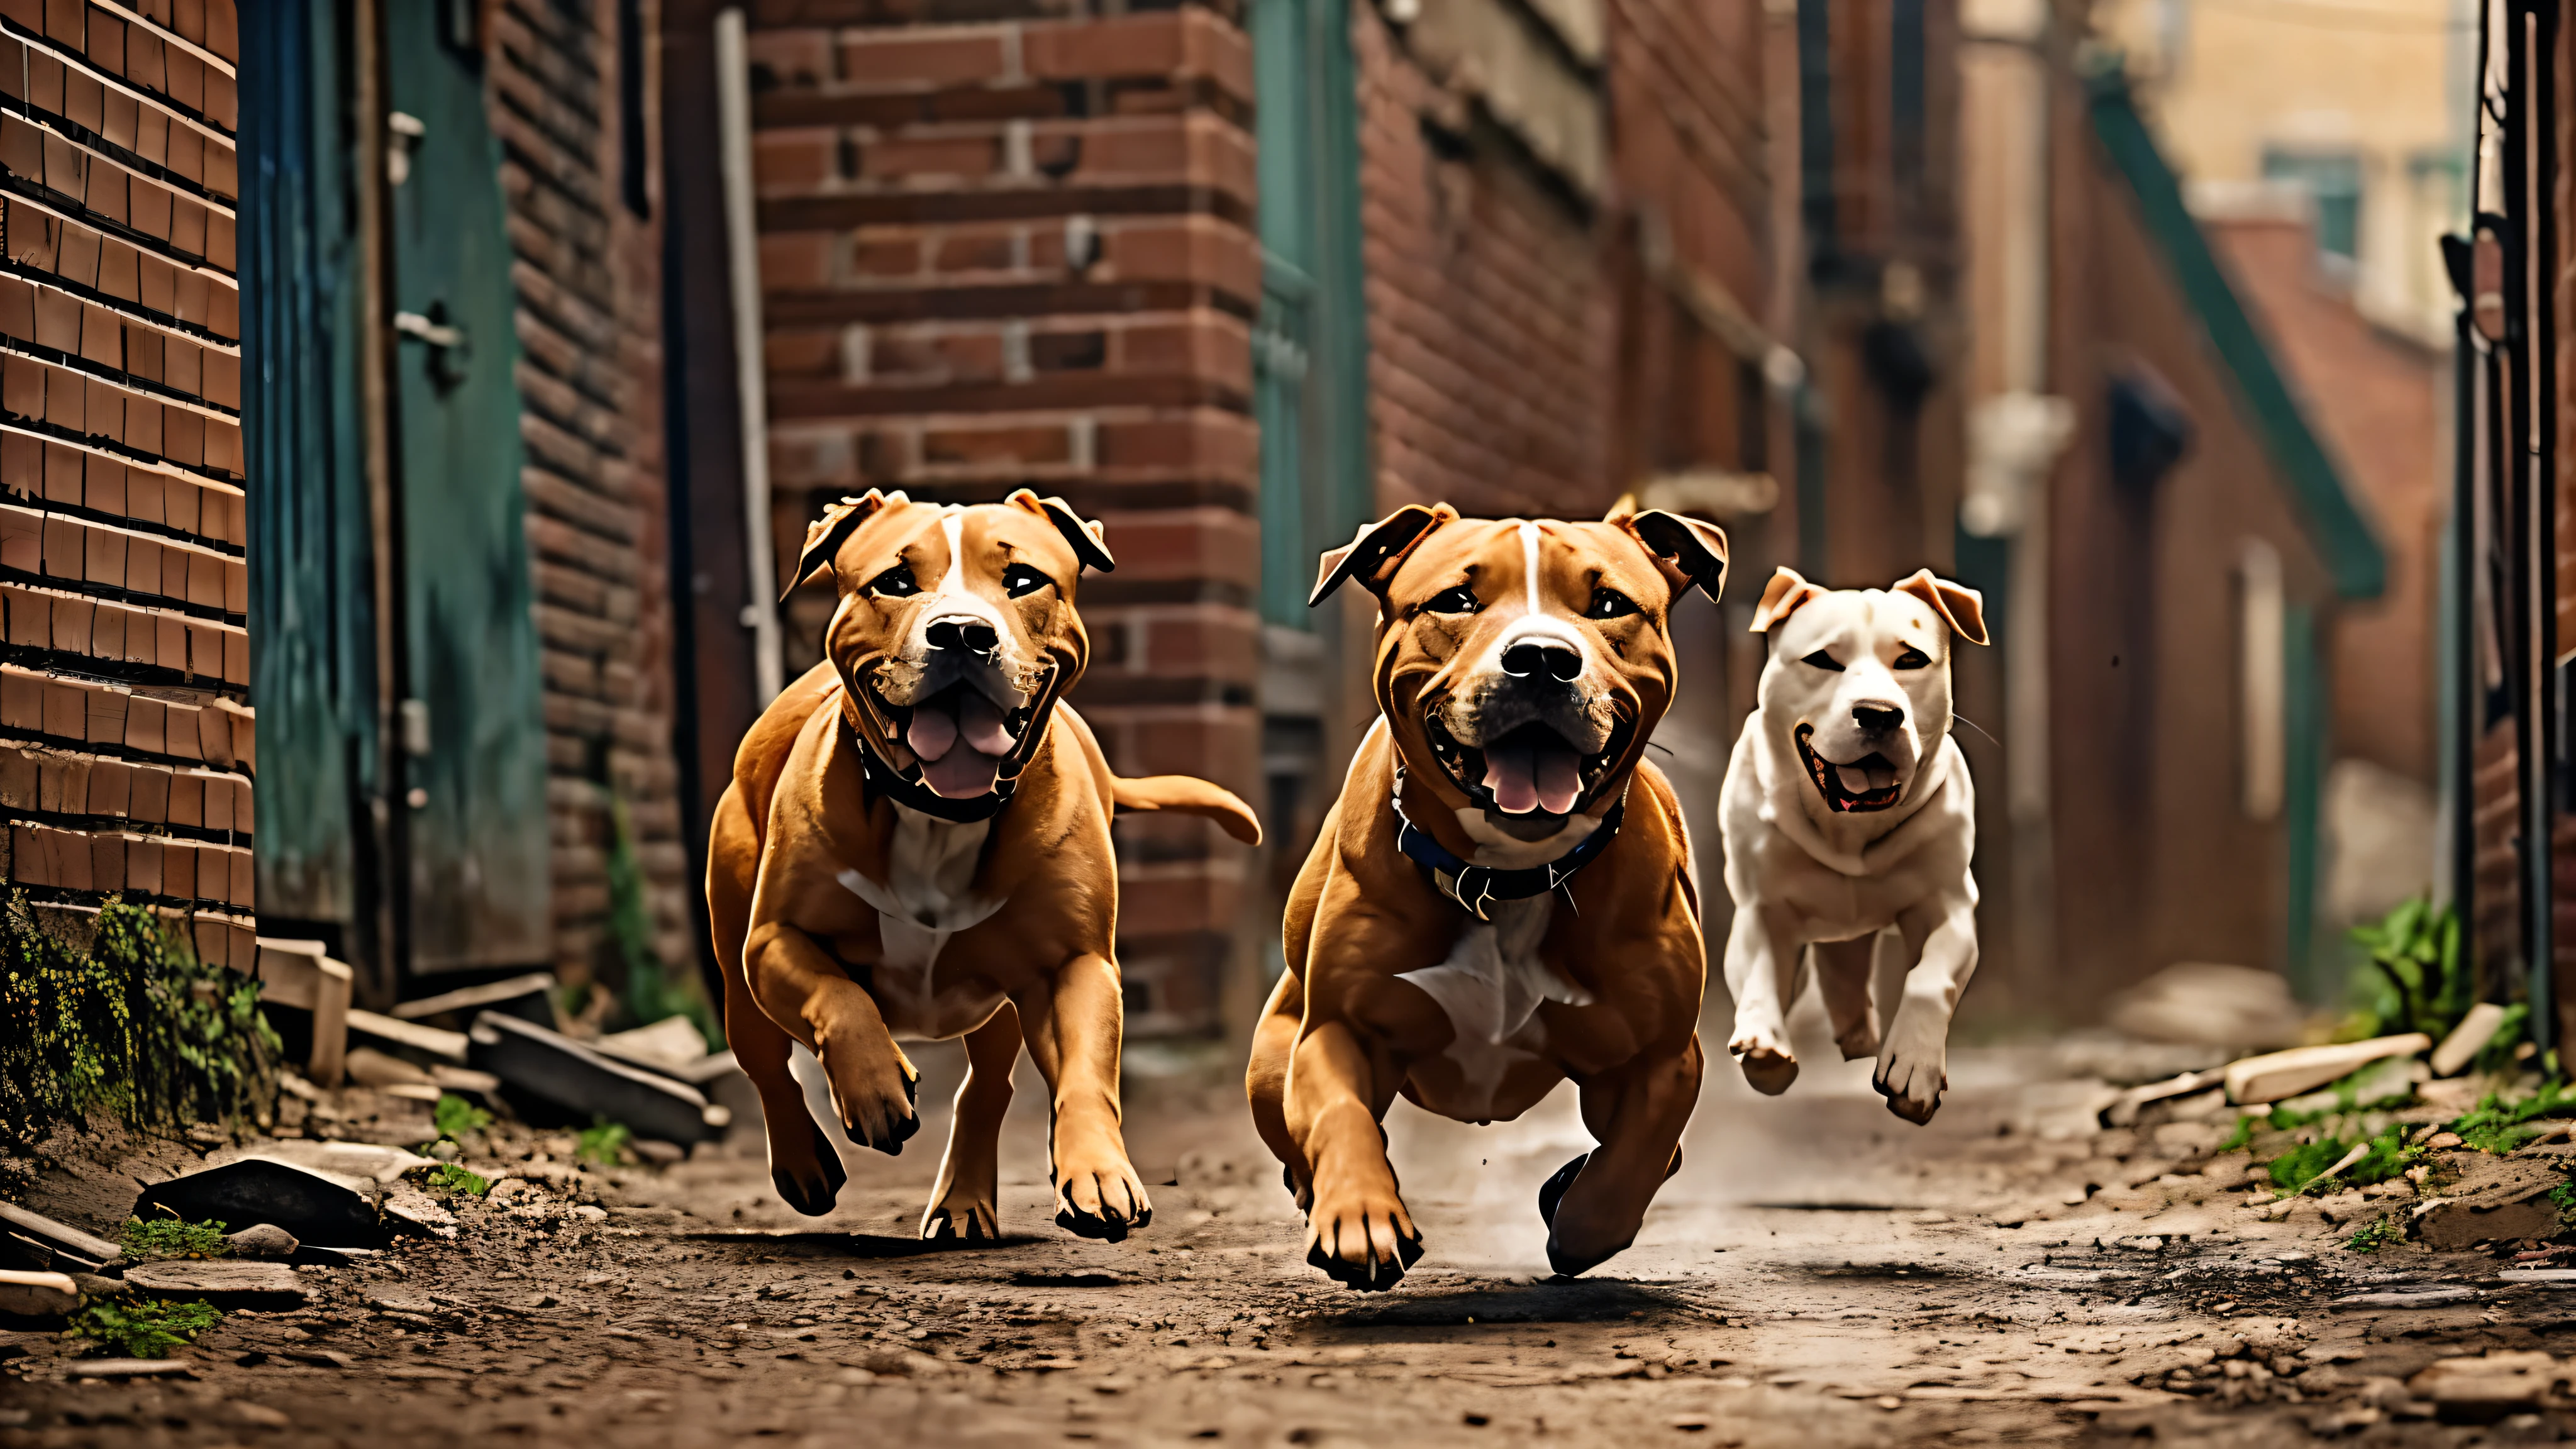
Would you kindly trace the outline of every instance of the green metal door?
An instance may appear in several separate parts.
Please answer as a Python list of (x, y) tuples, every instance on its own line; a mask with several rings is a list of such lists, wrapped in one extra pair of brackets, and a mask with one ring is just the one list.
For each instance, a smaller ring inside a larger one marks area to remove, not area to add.
[(522, 492), (513, 287), (501, 181), (502, 151), (488, 124), (480, 55), (454, 45), (445, 5), (394, 2), (385, 6), (395, 147), (402, 153), (391, 211), (392, 288), (399, 340), (393, 402), (403, 559), (402, 720), (408, 775), (411, 970), (422, 973), (543, 961), (550, 955), (546, 754)]

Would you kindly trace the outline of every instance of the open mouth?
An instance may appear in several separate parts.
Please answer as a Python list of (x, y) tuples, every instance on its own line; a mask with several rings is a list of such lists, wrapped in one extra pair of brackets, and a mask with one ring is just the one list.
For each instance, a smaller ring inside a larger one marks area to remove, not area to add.
[(1874, 752), (1854, 762), (1839, 764), (1823, 759), (1809, 746), (1814, 727), (1800, 724), (1795, 737), (1800, 757), (1809, 775), (1831, 810), (1837, 813), (1865, 813), (1885, 809), (1897, 802), (1901, 789), (1896, 767), (1881, 754)]
[(910, 707), (895, 705), (876, 693), (876, 703), (920, 762), (921, 781), (935, 795), (949, 799), (975, 798), (993, 791), (1001, 769), (1028, 730), (1037, 701), (1007, 712), (969, 684), (961, 681)]
[(1614, 729), (1601, 750), (1586, 755), (1545, 723), (1529, 722), (1479, 747), (1460, 743), (1434, 715), (1425, 717), (1426, 732), (1440, 765), (1462, 791), (1489, 810), (1511, 816), (1561, 816), (1569, 813), (1598, 784), (1620, 752), (1631, 726), (1624, 722)]

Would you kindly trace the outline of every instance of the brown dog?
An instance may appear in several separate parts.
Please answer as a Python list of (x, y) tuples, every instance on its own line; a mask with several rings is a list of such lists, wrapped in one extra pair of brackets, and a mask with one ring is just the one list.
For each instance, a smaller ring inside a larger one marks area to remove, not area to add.
[(1421, 1253), (1379, 1126), (1396, 1093), (1437, 1114), (1475, 1123), (1516, 1117), (1570, 1077), (1599, 1147), (1562, 1167), (1539, 1192), (1552, 1266), (1576, 1274), (1628, 1247), (1657, 1188), (1674, 1169), (1703, 1068), (1696, 1033), (1706, 962), (1682, 816), (1667, 781), (1640, 757), (1675, 685), (1667, 610), (1693, 586), (1718, 595), (1727, 557), (1721, 530), (1667, 513), (1616, 510), (1602, 523), (1466, 521), (1446, 506), (1402, 508), (1323, 559), (1316, 602), (1353, 578), (1380, 597), (1374, 688), (1380, 710), (1293, 890), (1284, 924), (1285, 972), (1257, 1030), (1246, 1084), (1257, 1124), (1308, 1217), (1308, 1261), (1353, 1289), (1389, 1288)]
[(1050, 1090), (1057, 1223), (1080, 1235), (1116, 1238), (1150, 1221), (1151, 1207), (1123, 1146), (1119, 1093), (1122, 1009), (1113, 945), (1117, 890), (1109, 827), (1112, 808), (1183, 811), (1213, 818), (1239, 839), (1258, 842), (1253, 812), (1229, 792), (1189, 777), (1113, 778), (1094, 735), (1059, 698), (1082, 674), (1089, 646), (1073, 600), (1081, 569), (1114, 567), (1097, 525), (1023, 489), (999, 505), (941, 507), (875, 492), (834, 505), (809, 530), (796, 578), (829, 567), (840, 589), (820, 663), (773, 702), (745, 737), (711, 831), (708, 889), (715, 944), (725, 969), (727, 1034), (762, 1100), (774, 1183), (788, 1204), (810, 1216), (829, 1212), (846, 1175), (789, 1071), (790, 1038), (815, 1052), (850, 1140), (896, 1154), (916, 1129), (917, 1074), (896, 1041), (964, 1037), (969, 1069), (922, 1237), (971, 1240), (996, 1238), (997, 1137), (1023, 1040)]

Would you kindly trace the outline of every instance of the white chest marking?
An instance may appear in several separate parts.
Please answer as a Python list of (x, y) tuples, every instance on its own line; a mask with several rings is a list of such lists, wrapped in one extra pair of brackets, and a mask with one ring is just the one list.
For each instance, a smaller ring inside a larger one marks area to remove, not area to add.
[(842, 869), (835, 879), (878, 911), (883, 961), (872, 979), (890, 1013), (926, 1023), (934, 1002), (933, 977), (938, 956), (949, 938), (986, 920), (1005, 903), (1002, 899), (983, 900), (970, 894), (976, 868), (991, 822), (949, 822), (897, 805), (895, 836), (887, 853), (890, 881), (878, 882), (853, 869)]
[(1516, 1062), (1538, 1060), (1536, 1048), (1545, 1042), (1545, 1027), (1532, 1021), (1539, 1004), (1549, 999), (1581, 1006), (1591, 1003), (1590, 994), (1562, 979), (1539, 959), (1538, 950), (1552, 916), (1553, 895), (1494, 904), (1491, 923), (1478, 922), (1463, 931), (1444, 962), (1399, 975), (1432, 997), (1448, 1015), (1455, 1034), (1445, 1053), (1460, 1069), (1465, 1089), (1460, 1100), (1443, 1104), (1460, 1116), (1490, 1115), (1507, 1070)]

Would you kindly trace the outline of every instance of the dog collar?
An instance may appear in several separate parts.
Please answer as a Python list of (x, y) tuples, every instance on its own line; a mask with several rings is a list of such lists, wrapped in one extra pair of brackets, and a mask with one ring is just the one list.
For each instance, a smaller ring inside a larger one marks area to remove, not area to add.
[(1624, 811), (1624, 797), (1605, 814), (1597, 828), (1558, 860), (1531, 867), (1507, 870), (1476, 865), (1462, 859), (1409, 819), (1400, 801), (1406, 775), (1399, 766), (1390, 802), (1398, 824), (1398, 846), (1417, 866), (1432, 885), (1480, 920), (1491, 920), (1488, 909), (1493, 903), (1538, 897), (1554, 891), (1607, 849), (1620, 825)]

